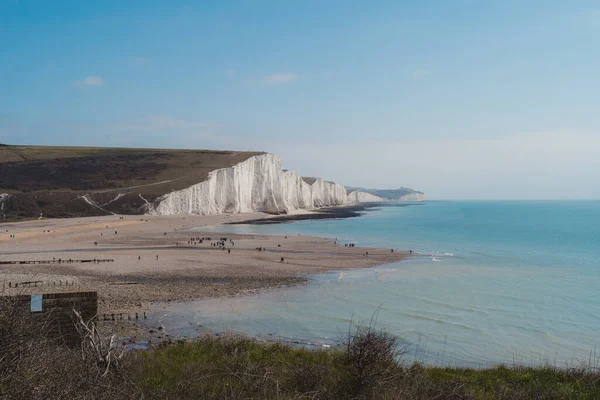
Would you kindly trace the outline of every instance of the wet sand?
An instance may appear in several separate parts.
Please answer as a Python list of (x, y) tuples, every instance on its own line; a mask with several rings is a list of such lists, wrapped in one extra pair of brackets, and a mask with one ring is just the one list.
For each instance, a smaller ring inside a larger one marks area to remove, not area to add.
[[(305, 275), (352, 268), (363, 268), (398, 261), (409, 256), (405, 251), (356, 247), (352, 248), (336, 245), (332, 239), (302, 236), (233, 235), (192, 231), (188, 229), (220, 224), (269, 218), (274, 216), (260, 213), (226, 215), (158, 217), (154, 216), (113, 216), (47, 220), (0, 224), (0, 261), (62, 260), (48, 264), (0, 264), (0, 282), (4, 294), (35, 294), (63, 291), (88, 290), (97, 291), (99, 296), (99, 314), (135, 314), (148, 310), (152, 302), (173, 301), (212, 297), (232, 296), (307, 282)], [(113, 259), (113, 262), (89, 263), (67, 262), (73, 260)], [(211, 244), (226, 236), (225, 250)], [(190, 242), (191, 238), (211, 237), (212, 241)], [(257, 247), (266, 249), (258, 252)], [(23, 282), (37, 282), (28, 285)]]

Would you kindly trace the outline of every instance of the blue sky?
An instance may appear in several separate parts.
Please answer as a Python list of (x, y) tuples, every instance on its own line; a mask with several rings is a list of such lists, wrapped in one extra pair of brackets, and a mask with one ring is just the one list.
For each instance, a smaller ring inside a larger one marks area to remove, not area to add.
[(0, 0), (0, 142), (15, 144), (80, 145), (258, 150), (280, 153), (286, 168), (352, 185), (386, 188), (408, 186), (425, 191), (430, 198), (600, 198), (600, 6), (597, 1), (334, 1), (104, 1), (100, 2)]

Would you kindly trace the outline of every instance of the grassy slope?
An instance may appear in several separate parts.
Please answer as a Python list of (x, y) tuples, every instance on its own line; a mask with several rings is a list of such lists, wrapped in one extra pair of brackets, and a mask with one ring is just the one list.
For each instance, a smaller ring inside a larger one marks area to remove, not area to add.
[(341, 350), (310, 350), (294, 348), (279, 344), (260, 344), (247, 339), (223, 340), (208, 338), (192, 343), (173, 345), (154, 351), (136, 353), (129, 364), (136, 383), (143, 392), (152, 393), (159, 398), (260, 398), (264, 399), (319, 398), (335, 399), (358, 398), (389, 399), (533, 399), (600, 399), (600, 375), (583, 371), (559, 370), (552, 368), (512, 368), (500, 367), (482, 370), (451, 368), (433, 368), (416, 365), (404, 367), (397, 364), (391, 367), (389, 376), (379, 378), (368, 388), (359, 388), (352, 367)]
[[(78, 178), (88, 178), (87, 170), (77, 170), (77, 166), (89, 166), (88, 159), (98, 163), (98, 170), (89, 171), (99, 175), (96, 180), (88, 181), (88, 186), (81, 189), (99, 190), (104, 189), (116, 191), (120, 188), (177, 179), (176, 183), (166, 184), (159, 188), (148, 186), (137, 190), (149, 194), (163, 194), (173, 189), (181, 189), (206, 179), (208, 172), (215, 169), (229, 167), (257, 154), (263, 154), (258, 152), (244, 152), (197, 150), (136, 149), (128, 148), (68, 147), (25, 146), (1, 146), (0, 151), (0, 167), (5, 174), (0, 178), (0, 188), (3, 188), (2, 182), (10, 180), (10, 174), (29, 166), (39, 167), (39, 171), (48, 173), (40, 176), (43, 185), (39, 189), (70, 189)], [(155, 166), (146, 172), (141, 169), (133, 178), (123, 171), (137, 166)], [(38, 188), (25, 181), (19, 181), (15, 191), (33, 190)], [(108, 179), (100, 181), (112, 172), (117, 173)], [(55, 176), (60, 172), (67, 173), (67, 176)], [(101, 186), (108, 183), (110, 187)]]
[(125, 196), (107, 206), (106, 210), (118, 213), (140, 214), (144, 201), (138, 196), (143, 195), (149, 202), (173, 190), (179, 190), (204, 181), (212, 170), (229, 167), (260, 153), (256, 152), (237, 152), (225, 151), (142, 149), (84, 147), (10, 146), (0, 146), (0, 193), (14, 194), (15, 198), (5, 204), (4, 211), (11, 219), (34, 217), (42, 212), (49, 217), (100, 215), (108, 213), (90, 206), (77, 197), (89, 193), (98, 204), (105, 204), (113, 200), (119, 192)]

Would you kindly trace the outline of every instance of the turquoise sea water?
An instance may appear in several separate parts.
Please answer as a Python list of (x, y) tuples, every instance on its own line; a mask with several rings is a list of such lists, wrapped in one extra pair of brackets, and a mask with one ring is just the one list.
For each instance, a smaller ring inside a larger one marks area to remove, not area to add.
[(333, 344), (339, 336), (348, 330), (350, 320), (367, 321), (379, 306), (378, 327), (387, 329), (403, 338), (408, 347), (408, 358), (435, 364), (483, 366), (500, 363), (542, 364), (564, 365), (597, 360), (600, 352), (595, 350), (600, 338), (600, 201), (474, 202), (431, 202), (405, 207), (391, 205), (372, 210), (362, 217), (338, 220), (303, 221), (285, 224), (261, 226), (239, 225), (214, 228), (220, 231), (248, 233), (327, 236), (355, 242), (359, 245), (414, 250), (420, 254), (411, 260), (368, 269), (351, 270), (315, 276), (309, 286), (279, 290), (263, 295), (229, 299), (207, 300), (167, 307), (161, 320), (166, 326), (184, 333), (199, 323), (211, 330), (231, 329), (255, 335)]

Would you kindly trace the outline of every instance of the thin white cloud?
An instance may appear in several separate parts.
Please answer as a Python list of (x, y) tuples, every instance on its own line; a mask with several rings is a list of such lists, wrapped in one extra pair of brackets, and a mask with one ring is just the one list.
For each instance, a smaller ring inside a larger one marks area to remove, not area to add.
[(272, 84), (286, 84), (294, 82), (298, 77), (296, 73), (290, 72), (284, 72), (280, 73), (275, 73), (264, 77), (262, 80), (263, 83), (271, 85)]
[(431, 71), (427, 69), (418, 69), (414, 71), (413, 72), (413, 76), (414, 78), (418, 78), (428, 76), (431, 74)]
[(141, 118), (137, 118), (103, 127), (105, 142), (113, 146), (136, 147), (181, 148), (192, 148), (201, 149), (205, 148), (216, 149), (244, 149), (244, 138), (226, 132), (221, 124), (214, 122), (208, 122), (179, 119), (162, 116), (147, 116)]
[(119, 131), (155, 132), (164, 131), (204, 129), (215, 127), (215, 125), (210, 123), (194, 121), (190, 121), (159, 116), (148, 116), (136, 121), (128, 123), (116, 124), (111, 126), (112, 130)]
[(130, 57), (128, 61), (130, 65), (140, 65), (148, 63), (150, 61), (148, 58), (137, 56), (133, 57)]
[(104, 82), (103, 81), (102, 77), (98, 76), (89, 76), (84, 79), (73, 82), (74, 86), (82, 88), (85, 87), (97, 87), (102, 86)]

